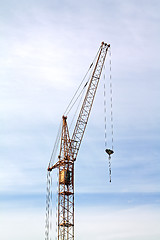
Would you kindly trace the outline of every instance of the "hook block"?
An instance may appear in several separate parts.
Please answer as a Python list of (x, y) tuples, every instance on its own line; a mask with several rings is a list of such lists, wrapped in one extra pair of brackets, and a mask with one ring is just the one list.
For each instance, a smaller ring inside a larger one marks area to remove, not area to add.
[(109, 156), (114, 153), (114, 151), (110, 149), (106, 149), (105, 151)]

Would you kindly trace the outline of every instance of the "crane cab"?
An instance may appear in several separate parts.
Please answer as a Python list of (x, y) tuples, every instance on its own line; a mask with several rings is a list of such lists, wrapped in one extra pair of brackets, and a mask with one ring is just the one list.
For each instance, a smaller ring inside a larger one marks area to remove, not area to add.
[(71, 183), (71, 171), (65, 169), (60, 171), (59, 180), (60, 184), (70, 185)]

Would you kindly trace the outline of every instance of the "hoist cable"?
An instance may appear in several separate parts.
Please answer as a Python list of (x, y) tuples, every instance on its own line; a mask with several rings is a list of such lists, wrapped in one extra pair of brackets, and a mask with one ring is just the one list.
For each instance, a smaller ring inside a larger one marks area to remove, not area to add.
[[(50, 226), (49, 224), (50, 228), (50, 234), (52, 231), (52, 176), (50, 173)], [(50, 236), (50, 240), (51, 240), (51, 234)]]
[(106, 114), (106, 90), (105, 75), (105, 64), (103, 68), (104, 70), (104, 86), (103, 84), (104, 88), (104, 120), (105, 134), (104, 136), (105, 140), (105, 148), (107, 148), (107, 126), (106, 121), (107, 123)]
[(46, 185), (47, 190), (46, 197), (46, 217), (45, 221), (46, 219), (45, 226), (45, 240), (49, 240), (50, 232), (50, 199), (51, 201), (50, 196), (50, 182), (51, 184), (50, 177), (50, 172), (47, 171), (47, 185), (46, 183), (47, 187)]
[(84, 90), (85, 90), (87, 86), (89, 81), (90, 81), (91, 77), (91, 71), (87, 81), (84, 85), (81, 91), (77, 97), (72, 105), (68, 111), (67, 114), (68, 115), (71, 110), (78, 100), (80, 97), (80, 100), (74, 114), (72, 121), (71, 122), (71, 126), (73, 122), (77, 112), (79, 108), (79, 106), (83, 97), (83, 96), (85, 92)]
[[(52, 222), (52, 177), (50, 172), (48, 170), (47, 173), (47, 187), (46, 185), (47, 190), (46, 197), (46, 215), (45, 232), (45, 240), (51, 240)], [(61, 135), (61, 129), (62, 123), (60, 123), (57, 134), (56, 139), (51, 156), (49, 163), (49, 167), (50, 167), (54, 160), (57, 152), (60, 139)]]
[[(82, 99), (84, 95), (85, 91), (84, 92), (84, 87), (83, 90), (78, 104), (73, 117), (69, 127), (69, 131), (71, 128), (75, 118), (80, 105), (82, 101)], [(87, 83), (88, 83), (88, 82), (87, 81)]]
[[(111, 48), (109, 52), (110, 60), (109, 62), (110, 66), (110, 72), (109, 76), (110, 82), (110, 113), (111, 129), (111, 137), (112, 139), (111, 138), (112, 144), (112, 152), (113, 150), (113, 97), (112, 82), (112, 74), (110, 73), (112, 73), (111, 69), (112, 71), (111, 66)], [(111, 157), (109, 154), (109, 169), (110, 183), (111, 181)]]
[(113, 135), (114, 131), (113, 124), (113, 95), (112, 80), (112, 76), (111, 71), (112, 73), (111, 69), (112, 71), (111, 66), (111, 48), (109, 52), (110, 60), (110, 103), (111, 115), (110, 113), (111, 119), (111, 128), (112, 142), (112, 151), (114, 147), (113, 144)]
[(46, 217), (45, 221), (46, 219), (45, 226), (45, 240), (51, 240), (52, 226), (52, 177), (49, 171), (47, 171), (47, 182), (46, 186), (47, 190), (46, 197)]
[(58, 132), (56, 138), (56, 139), (52, 152), (51, 157), (49, 162), (49, 166), (50, 168), (52, 163), (53, 165), (54, 159), (55, 159), (58, 148), (59, 143), (60, 139), (61, 133), (62, 122), (61, 121), (58, 129)]
[(84, 86), (83, 88), (73, 103), (67, 113), (67, 116), (71, 110), (79, 98), (82, 94), (84, 90), (88, 83), (88, 81), (87, 81)]
[[(84, 81), (86, 78), (86, 77), (93, 66), (97, 57), (100, 50), (100, 47), (94, 59), (86, 73), (80, 84), (72, 98), (65, 111), (63, 115), (67, 115), (73, 106), (74, 104), (73, 105), (72, 103), (77, 94)], [(72, 104), (72, 106), (72, 107), (69, 106)], [(70, 109), (69, 111), (67, 110)]]
[[(109, 84), (110, 100), (110, 120), (111, 136), (111, 140), (112, 150), (108, 149), (106, 149), (106, 152), (108, 153), (108, 157), (109, 163), (108, 161), (109, 167), (109, 178), (111, 183), (111, 155), (113, 152), (113, 100), (112, 93), (113, 95), (112, 87), (112, 83), (111, 66), (111, 50), (109, 56), (110, 56), (109, 63)], [(107, 148), (107, 117), (107, 106), (106, 108), (107, 100), (106, 89), (106, 85), (105, 72), (104, 74), (104, 119), (105, 131), (104, 135), (105, 139), (105, 148)], [(105, 71), (105, 67), (104, 65), (104, 69)]]
[(77, 97), (75, 101), (67, 113), (67, 115), (68, 115), (70, 111), (76, 103), (80, 97), (80, 99), (79, 102), (74, 113), (72, 120), (69, 127), (69, 131), (71, 128), (77, 113), (80, 105), (82, 101), (85, 91), (84, 91), (87, 86), (89, 81), (90, 81), (91, 77), (91, 71), (90, 74), (88, 78), (88, 80), (83, 87), (83, 88)]
[[(83, 83), (91, 67), (91, 65), (84, 77), (82, 81), (76, 91), (70, 102), (67, 107), (63, 115), (67, 115), (69, 111), (67, 110), (71, 107), (70, 106), (72, 103), (79, 90)], [(68, 112), (67, 113), (67, 111), (68, 111)]]

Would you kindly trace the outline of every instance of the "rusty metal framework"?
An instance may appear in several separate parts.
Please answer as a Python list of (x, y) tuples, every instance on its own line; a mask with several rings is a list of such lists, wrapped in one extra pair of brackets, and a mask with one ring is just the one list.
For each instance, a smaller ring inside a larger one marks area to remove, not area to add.
[(74, 149), (74, 158), (76, 159), (81, 143), (85, 130), (88, 120), (91, 110), (96, 92), (100, 78), (104, 63), (106, 57), (107, 51), (110, 46), (103, 42), (102, 42), (97, 60), (97, 61), (94, 68), (90, 81), (85, 98), (82, 105), (74, 130), (72, 138), (72, 149)]
[(104, 63), (109, 45), (103, 42), (102, 42), (94, 68), (85, 97), (73, 132), (72, 138), (69, 137), (69, 132), (67, 124), (67, 117), (65, 116), (62, 117), (63, 121), (61, 135), (60, 153), (59, 154), (57, 163), (52, 166), (48, 166), (48, 171), (52, 171), (52, 169), (57, 168), (59, 169), (58, 197), (58, 240), (74, 240), (74, 162), (76, 159), (82, 140), (86, 127), (91, 110), (96, 92)]
[(70, 146), (70, 141), (68, 128), (66, 120), (66, 117), (63, 116), (63, 122), (62, 129), (61, 142), (59, 160), (59, 177), (58, 198), (58, 240), (61, 239), (67, 240), (74, 239), (74, 161), (72, 155), (73, 155)]

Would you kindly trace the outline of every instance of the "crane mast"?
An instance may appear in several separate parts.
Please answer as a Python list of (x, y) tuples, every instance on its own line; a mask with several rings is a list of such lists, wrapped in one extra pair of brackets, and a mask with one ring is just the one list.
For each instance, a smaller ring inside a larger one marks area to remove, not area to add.
[(82, 106), (73, 132), (72, 138), (70, 138), (67, 123), (67, 116), (63, 116), (62, 119), (63, 123), (62, 124), (60, 151), (57, 162), (52, 166), (48, 166), (48, 171), (52, 171), (52, 169), (57, 168), (59, 172), (58, 195), (58, 240), (74, 240), (74, 163), (76, 159), (82, 140), (86, 127), (91, 110), (96, 92), (100, 78), (106, 56), (108, 49), (110, 46), (109, 44), (102, 42), (100, 48), (97, 59), (89, 84)]

